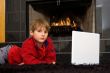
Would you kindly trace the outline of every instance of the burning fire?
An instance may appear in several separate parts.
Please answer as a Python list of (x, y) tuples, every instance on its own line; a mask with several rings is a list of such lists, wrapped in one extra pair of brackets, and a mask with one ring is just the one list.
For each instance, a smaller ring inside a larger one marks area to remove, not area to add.
[(72, 24), (70, 18), (68, 17), (65, 18), (67, 19), (61, 19), (57, 22), (53, 22), (52, 21), (51, 26), (69, 26), (76, 27), (77, 24), (73, 21)]
[(55, 21), (51, 23), (51, 26), (71, 26), (71, 28), (73, 28), (75, 30), (82, 30), (80, 26), (80, 22), (81, 22), (79, 18), (74, 19), (76, 20), (71, 20), (69, 19), (71, 18), (67, 17), (64, 19), (60, 19), (60, 20), (55, 22)]

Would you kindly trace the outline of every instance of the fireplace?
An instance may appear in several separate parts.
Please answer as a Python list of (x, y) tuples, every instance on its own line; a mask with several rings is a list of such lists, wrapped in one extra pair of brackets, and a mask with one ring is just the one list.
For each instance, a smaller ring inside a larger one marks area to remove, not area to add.
[(46, 0), (36, 0), (38, 1), (34, 0), (36, 1), (27, 1), (26, 4), (27, 9), (26, 7), (27, 15), (26, 13), (27, 23), (28, 27), (26, 28), (29, 28), (29, 24), (30, 24), (32, 20), (39, 18), (45, 17), (49, 21), (51, 28), (50, 34), (53, 35), (54, 32), (54, 35), (58, 35), (62, 34), (63, 35), (65, 34), (70, 35), (72, 30), (78, 31), (82, 31), (93, 32), (93, 28), (94, 28), (93, 24), (96, 22), (92, 20), (96, 19), (94, 17), (94, 4), (95, 6), (94, 0), (53, 0), (55, 1), (48, 0), (44, 1)]
[[(95, 29), (95, 0), (34, 0), (30, 1), (27, 1), (26, 4), (26, 20), (27, 28), (29, 28), (29, 24), (33, 21), (32, 20), (44, 17), (47, 19), (50, 24), (51, 28), (49, 34), (50, 32), (49, 36), (53, 39), (54, 46), (55, 45), (57, 56), (57, 62), (59, 63), (63, 63), (63, 64), (67, 63), (67, 64), (71, 63), (71, 54), (72, 38), (72, 32), (73, 30), (76, 31), (94, 32), (95, 31), (94, 27)], [(29, 33), (27, 33), (27, 36), (29, 36)], [(26, 30), (29, 31), (29, 29)]]

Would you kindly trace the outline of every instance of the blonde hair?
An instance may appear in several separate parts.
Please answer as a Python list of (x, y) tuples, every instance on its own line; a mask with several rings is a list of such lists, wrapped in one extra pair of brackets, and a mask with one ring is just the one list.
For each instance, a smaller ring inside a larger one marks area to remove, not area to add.
[(37, 28), (38, 27), (45, 27), (48, 32), (49, 32), (50, 28), (50, 26), (48, 22), (49, 21), (47, 21), (44, 19), (38, 19), (34, 20), (30, 26), (29, 25), (30, 29), (29, 27), (30, 31), (34, 32)]

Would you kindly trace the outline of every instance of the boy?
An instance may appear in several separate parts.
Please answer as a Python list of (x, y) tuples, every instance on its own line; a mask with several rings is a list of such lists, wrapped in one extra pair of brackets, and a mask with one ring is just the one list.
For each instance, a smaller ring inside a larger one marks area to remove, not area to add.
[(21, 52), (24, 64), (55, 64), (56, 62), (56, 55), (54, 46), (50, 37), (48, 37), (48, 34), (50, 27), (47, 21), (42, 19), (38, 19), (34, 21), (30, 26), (30, 35), (31, 37), (27, 39), (23, 42)]
[(56, 55), (54, 46), (51, 39), (50, 38), (49, 36), (48, 38), (48, 32), (50, 28), (49, 23), (48, 25), (47, 21), (39, 19), (38, 18), (35, 22), (34, 21), (30, 27), (30, 33), (31, 37), (24, 41), (21, 49), (20, 47), (19, 47), (15, 45), (8, 45), (1, 48), (0, 49), (0, 64), (6, 64), (6, 63), (19, 65), (28, 64), (55, 64), (56, 62)]

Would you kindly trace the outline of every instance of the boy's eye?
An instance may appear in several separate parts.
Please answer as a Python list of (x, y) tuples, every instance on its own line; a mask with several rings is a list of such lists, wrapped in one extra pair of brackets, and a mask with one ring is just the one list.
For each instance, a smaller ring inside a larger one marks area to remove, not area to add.
[(44, 33), (48, 33), (48, 31), (44, 31)]
[(37, 30), (37, 32), (41, 32), (48, 33), (48, 31)]
[(39, 32), (43, 32), (41, 30), (37, 30)]

